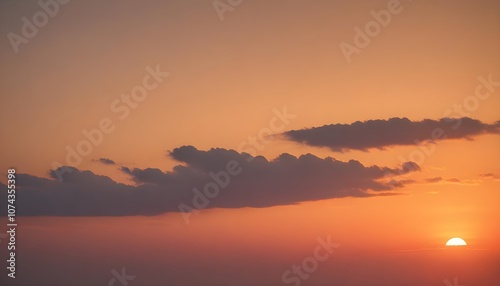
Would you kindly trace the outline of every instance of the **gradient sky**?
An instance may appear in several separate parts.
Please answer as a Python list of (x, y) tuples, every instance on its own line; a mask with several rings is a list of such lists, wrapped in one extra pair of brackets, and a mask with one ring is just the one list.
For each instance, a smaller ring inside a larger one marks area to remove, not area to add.
[[(211, 1), (72, 1), (62, 6), (34, 36), (14, 50), (8, 33), (22, 35), (23, 17), (30, 19), (43, 8), (35, 1), (0, 1), (0, 84), (2, 91), (0, 98), (0, 183), (6, 184), (6, 170), (13, 167), (21, 174), (18, 207), (25, 216), (19, 217), (19, 277), (6, 285), (107, 285), (113, 269), (125, 268), (136, 277), (129, 285), (288, 285), (281, 280), (283, 272), (312, 254), (318, 238), (329, 236), (342, 246), (300, 285), (445, 285), (442, 280), (457, 277), (462, 285), (499, 285), (500, 229), (496, 218), (500, 217), (500, 135), (500, 1), (400, 1), (400, 11), (348, 62), (340, 47), (343, 42), (353, 45), (357, 27), (363, 28), (374, 19), (371, 11), (385, 10), (392, 1), (249, 1), (245, 1), (219, 16)], [(220, 171), (220, 165), (248, 150), (249, 136), (258, 136), (284, 108), (294, 116), (252, 156), (263, 156), (267, 161), (254, 160), (255, 168), (234, 180), (227, 193), (213, 199), (212, 206), (193, 216), (187, 225), (182, 214), (145, 195), (139, 212), (133, 212), (122, 192), (156, 192), (165, 186), (153, 180), (167, 180), (172, 196), (160, 196), (174, 205), (192, 197), (191, 189), (208, 183), (207, 173)], [(113, 103), (142, 83), (150, 67), (169, 74), (123, 119), (113, 109)], [(67, 146), (74, 149), (86, 138), (81, 131), (96, 129), (105, 117), (115, 126), (77, 165), (67, 161)], [(51, 174), (55, 162), (76, 168), (70, 181), (60, 183)], [(83, 193), (80, 213), (71, 213), (61, 197), (76, 190)], [(460, 236), (468, 242), (468, 251), (452, 253), (443, 249), (446, 240)], [(453, 139), (415, 144), (413, 140), (426, 141), (436, 126), (442, 126)], [(395, 174), (406, 161), (417, 161), (418, 169), (399, 176), (380, 176), (388, 170)], [(470, 118), (475, 122), (452, 131), (444, 117)], [(94, 203), (104, 195), (111, 217), (103, 214)], [(422, 159), (409, 155), (423, 148), (434, 150)], [(486, 99), (477, 99), (477, 89), (491, 94)], [(495, 83), (489, 89), (482, 84), (488, 77)], [(406, 126), (389, 119), (408, 118)], [(7, 254), (2, 240), (0, 254)], [(364, 167), (355, 169), (352, 159)], [(348, 148), (336, 149), (340, 141)], [(0, 281), (6, 280), (3, 266)]]

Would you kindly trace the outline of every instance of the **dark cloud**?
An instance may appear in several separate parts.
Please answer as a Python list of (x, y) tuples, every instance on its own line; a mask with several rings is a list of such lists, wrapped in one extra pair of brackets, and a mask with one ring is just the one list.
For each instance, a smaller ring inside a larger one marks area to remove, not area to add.
[(104, 158), (100, 158), (96, 160), (93, 160), (107, 165), (114, 165), (116, 164), (115, 161), (114, 161), (110, 159)]
[(370, 120), (362, 122), (358, 121), (351, 124), (335, 124), (306, 129), (288, 131), (284, 133), (285, 137), (293, 141), (313, 146), (322, 147), (327, 147), (334, 151), (339, 152), (350, 150), (361, 150), (365, 151), (371, 148), (377, 148), (382, 149), (389, 146), (402, 145), (417, 145), (423, 142), (433, 142), (448, 139), (462, 139), (471, 140), (472, 137), (482, 134), (500, 134), (500, 120), (493, 124), (487, 124), (475, 119), (465, 117), (463, 118), (445, 118), (438, 120), (427, 119), (420, 121), (411, 121), (406, 118), (393, 118), (386, 120)]
[[(387, 173), (405, 173), (418, 169), (413, 163), (407, 163), (397, 168), (373, 166), (363, 166), (360, 162), (353, 160), (345, 162), (329, 158), (322, 159), (310, 154), (295, 157), (286, 153), (271, 161), (261, 156), (253, 157), (247, 154), (225, 149), (213, 149), (202, 151), (190, 146), (184, 146), (170, 151), (170, 156), (183, 164), (167, 172), (152, 168), (143, 169), (122, 167), (122, 171), (130, 175), (137, 184), (133, 186), (117, 183), (108, 177), (95, 174), (90, 171), (81, 171), (75, 168), (63, 174), (61, 182), (57, 180), (58, 170), (54, 170), (50, 173), (51, 179), (41, 178), (26, 174), (18, 174), (17, 205), (17, 215), (94, 216), (150, 215), (168, 212), (179, 212), (180, 203), (194, 207), (193, 199), (196, 193), (208, 192), (207, 197), (211, 197), (207, 208), (269, 207), (279, 205), (297, 204), (301, 202), (346, 197), (365, 197), (397, 194), (396, 188), (404, 186), (405, 181), (401, 181), (396, 184), (385, 183)], [(7, 191), (0, 191), (1, 201), (6, 201)], [(1, 205), (1, 212), (5, 214), (5, 206)], [(218, 187), (219, 194), (213, 195)]]

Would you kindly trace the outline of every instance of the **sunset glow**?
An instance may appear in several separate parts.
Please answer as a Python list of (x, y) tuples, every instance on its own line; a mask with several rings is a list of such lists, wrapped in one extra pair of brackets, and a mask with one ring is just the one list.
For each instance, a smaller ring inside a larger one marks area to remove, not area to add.
[(449, 239), (446, 243), (447, 246), (465, 246), (467, 245), (465, 241), (463, 239), (454, 237), (456, 238), (453, 238)]
[(249, 0), (91, 1), (47, 0), (0, 1), (0, 134), (0, 286), (280, 286), (357, 286), (500, 285), (500, 227), (500, 0), (413, 1), (409, 0), (290, 0), (256, 1)]

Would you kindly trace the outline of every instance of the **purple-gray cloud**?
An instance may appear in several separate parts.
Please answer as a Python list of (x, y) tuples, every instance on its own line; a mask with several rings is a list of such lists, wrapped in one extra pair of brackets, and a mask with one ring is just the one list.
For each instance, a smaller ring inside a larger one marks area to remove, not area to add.
[[(345, 162), (330, 158), (322, 159), (310, 154), (295, 157), (286, 153), (271, 161), (261, 156), (253, 157), (247, 154), (225, 149), (198, 150), (191, 146), (184, 146), (170, 151), (170, 156), (182, 164), (166, 172), (153, 168), (142, 169), (122, 167), (122, 171), (130, 175), (137, 182), (135, 186), (118, 183), (108, 177), (72, 168), (72, 172), (64, 172), (62, 182), (57, 180), (57, 169), (50, 172), (51, 179), (37, 177), (27, 174), (17, 174), (17, 215), (97, 216), (153, 215), (168, 212), (179, 212), (179, 204), (192, 205), (194, 194), (193, 187), (202, 190), (210, 182), (217, 183), (220, 189), (219, 195), (211, 200), (207, 208), (267, 207), (334, 198), (353, 197), (366, 197), (397, 194), (396, 189), (403, 186), (405, 182), (394, 184), (384, 182), (386, 173), (406, 173), (420, 169), (413, 163), (406, 163), (398, 168), (371, 166), (367, 167), (355, 160)], [(229, 183), (221, 172), (228, 169), (229, 164), (239, 173), (230, 177)], [(3, 186), (0, 196), (5, 202), (7, 196), (6, 187)], [(5, 206), (2, 204), (0, 213), (6, 214)]]
[(393, 118), (386, 120), (379, 120), (357, 121), (351, 124), (334, 124), (305, 129), (287, 131), (283, 134), (287, 139), (312, 146), (321, 147), (327, 147), (336, 152), (343, 152), (349, 150), (361, 150), (365, 151), (372, 148), (382, 149), (386, 147), (400, 145), (417, 145), (423, 142), (432, 142), (449, 139), (465, 139), (469, 140), (473, 137), (482, 134), (500, 134), (500, 120), (493, 124), (487, 124), (475, 119), (465, 117), (463, 118), (444, 118), (437, 120), (425, 119), (421, 121), (411, 121), (406, 118)]
[(93, 160), (107, 165), (115, 165), (116, 163), (116, 162), (110, 159), (106, 158), (100, 158), (95, 160)]

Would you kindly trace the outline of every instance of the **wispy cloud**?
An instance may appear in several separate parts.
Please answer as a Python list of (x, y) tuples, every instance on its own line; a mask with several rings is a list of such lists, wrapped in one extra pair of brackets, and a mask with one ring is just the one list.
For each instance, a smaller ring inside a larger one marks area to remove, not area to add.
[(500, 175), (492, 173), (483, 173), (485, 174), (480, 174), (480, 177), (487, 179), (490, 179), (496, 181), (500, 181)]
[(97, 159), (92, 160), (98, 162), (108, 165), (116, 165), (116, 162), (110, 159), (106, 158), (100, 158), (98, 159)]
[(431, 177), (433, 178), (429, 178), (425, 179), (425, 182), (428, 183), (435, 184), (433, 183), (444, 184), (451, 184), (470, 185), (477, 185), (481, 182), (478, 180), (467, 180), (455, 178), (449, 178), (435, 177)]

